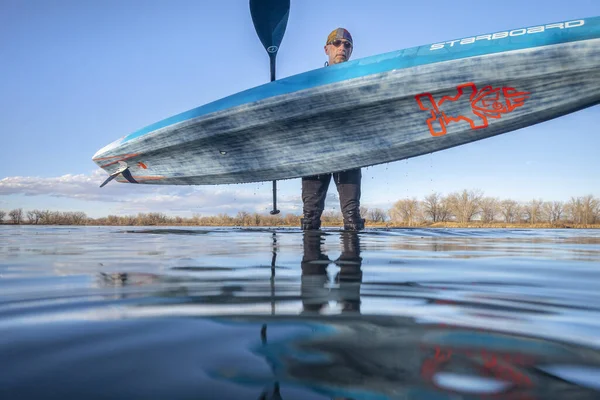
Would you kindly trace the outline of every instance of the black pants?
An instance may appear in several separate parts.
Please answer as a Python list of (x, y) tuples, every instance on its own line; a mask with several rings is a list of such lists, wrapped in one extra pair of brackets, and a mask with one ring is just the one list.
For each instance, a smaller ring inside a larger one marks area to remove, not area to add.
[(340, 206), (345, 222), (352, 221), (360, 216), (361, 179), (362, 175), (360, 168), (338, 172), (311, 176), (302, 178), (302, 191), (303, 209), (304, 217), (308, 219), (318, 221), (320, 219), (324, 209), (326, 196), (332, 176), (337, 187), (340, 200)]

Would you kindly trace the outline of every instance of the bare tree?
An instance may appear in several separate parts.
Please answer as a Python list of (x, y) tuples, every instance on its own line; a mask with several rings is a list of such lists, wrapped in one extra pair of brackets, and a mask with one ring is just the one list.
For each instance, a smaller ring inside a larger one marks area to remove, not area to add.
[(43, 215), (41, 210), (35, 209), (34, 211), (33, 209), (35, 224), (39, 224), (42, 218), (42, 214)]
[(423, 199), (422, 206), (424, 215), (430, 218), (433, 223), (443, 221), (448, 219), (449, 215), (449, 211), (445, 200), (440, 193), (434, 192)]
[(398, 221), (411, 226), (418, 221), (420, 214), (420, 205), (416, 198), (406, 199), (399, 200), (395, 202), (392, 208), (389, 212), (390, 216), (393, 220)]
[(374, 209), (369, 210), (368, 215), (368, 219), (373, 222), (385, 222), (386, 218), (386, 212), (380, 208), (376, 208)]
[[(75, 212), (71, 213), (71, 220), (74, 225), (82, 225), (86, 224), (87, 220), (87, 216), (84, 212), (78, 211), (80, 212)], [(124, 218), (126, 222), (129, 222), (129, 219), (130, 218), (126, 217)]]
[(238, 211), (238, 212), (235, 218), (235, 224), (237, 225), (244, 226), (248, 226), (252, 224), (252, 215), (245, 211)]
[(523, 208), (524, 217), (527, 222), (531, 224), (538, 223), (542, 216), (542, 206), (543, 202), (541, 199), (539, 200), (534, 199), (524, 205)]
[(27, 211), (27, 216), (29, 223), (34, 224), (38, 224), (40, 221), (42, 215), (41, 211), (40, 211), (36, 209), (36, 210)]
[(3, 221), (6, 215), (6, 212), (4, 210), (0, 210), (0, 223), (3, 223)]
[(551, 202), (549, 201), (544, 203), (542, 206), (542, 211), (544, 219), (552, 224), (557, 223), (561, 218), (564, 211), (564, 203), (559, 201), (555, 201)]
[(477, 215), (481, 213), (480, 203), (484, 193), (478, 190), (467, 191), (466, 189), (461, 192), (452, 193), (448, 197), (449, 206), (458, 221), (463, 223), (472, 221)]
[(41, 222), (42, 216), (42, 211), (37, 209), (34, 209), (33, 211), (35, 224), (39, 224)]
[(58, 223), (59, 216), (59, 212), (53, 212), (49, 210), (40, 211), (38, 210), (34, 210), (38, 213), (39, 219), (39, 223), (41, 224), (45, 224), (45, 225)]
[(591, 224), (600, 220), (600, 200), (595, 198), (591, 195), (587, 195), (585, 196), (576, 198), (572, 197), (569, 202), (565, 206), (565, 211), (571, 221), (578, 224)]
[(490, 197), (486, 197), (481, 199), (480, 205), (481, 209), (481, 218), (482, 222), (488, 223), (493, 222), (500, 211), (500, 203), (498, 199)]
[(565, 211), (566, 211), (570, 220), (575, 223), (581, 223), (582, 221), (583, 210), (583, 206), (581, 202), (581, 198), (570, 197), (571, 198), (565, 207)]
[(445, 197), (441, 199), (441, 201), (439, 211), (439, 222), (446, 222), (451, 220), (454, 216), (451, 209), (450, 204), (448, 197)]
[(500, 212), (503, 216), (504, 222), (510, 223), (516, 221), (519, 215), (519, 207), (517, 202), (513, 200), (507, 199), (500, 202)]
[(526, 223), (527, 221), (524, 210), (525, 205), (521, 202), (517, 202), (516, 211), (516, 222), (521, 223)]
[(9, 212), (9, 216), (14, 224), (21, 224), (21, 223), (23, 219), (23, 212), (22, 208), (18, 208), (20, 209), (14, 209)]
[(593, 216), (593, 220), (592, 223), (600, 223), (600, 199), (594, 198), (595, 205), (596, 206), (591, 208)]
[(582, 224), (593, 224), (597, 219), (600, 208), (600, 200), (595, 198), (591, 195), (587, 195), (581, 198), (582, 210)]

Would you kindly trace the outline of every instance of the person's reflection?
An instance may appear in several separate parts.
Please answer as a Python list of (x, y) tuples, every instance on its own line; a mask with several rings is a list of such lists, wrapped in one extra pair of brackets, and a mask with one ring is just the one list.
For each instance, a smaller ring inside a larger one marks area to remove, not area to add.
[[(336, 299), (341, 307), (342, 312), (360, 312), (360, 285), (362, 277), (359, 233), (350, 231), (344, 231), (340, 233), (341, 246), (342, 250), (340, 257), (333, 261), (323, 252), (323, 245), (325, 241), (325, 233), (318, 231), (304, 231), (303, 243), (304, 247), (304, 253), (301, 264), (302, 273), (301, 280), (301, 292), (303, 307), (302, 314), (319, 313), (323, 312), (330, 300)], [(330, 263), (335, 263), (340, 269), (335, 278), (333, 288), (329, 286), (330, 281), (326, 271)]]
[(341, 234), (341, 241), (342, 251), (339, 258), (334, 262), (341, 268), (336, 277), (335, 282), (339, 285), (340, 297), (342, 304), (342, 312), (353, 312), (360, 313), (360, 285), (362, 281), (362, 259), (360, 256), (360, 241), (359, 236), (356, 232), (348, 231), (343, 231)]

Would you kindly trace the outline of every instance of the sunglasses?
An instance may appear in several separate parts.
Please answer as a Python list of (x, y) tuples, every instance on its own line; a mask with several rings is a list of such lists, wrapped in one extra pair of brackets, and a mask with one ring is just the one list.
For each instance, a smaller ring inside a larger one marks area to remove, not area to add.
[(331, 44), (337, 48), (338, 47), (343, 44), (346, 49), (350, 49), (353, 46), (351, 42), (347, 41), (346, 41), (339, 40), (339, 39), (329, 43)]

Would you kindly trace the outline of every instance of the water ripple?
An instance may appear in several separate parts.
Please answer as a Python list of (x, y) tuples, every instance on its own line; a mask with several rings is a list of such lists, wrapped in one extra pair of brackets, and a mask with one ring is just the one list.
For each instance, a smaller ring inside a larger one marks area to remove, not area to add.
[(600, 343), (600, 231), (590, 230), (431, 229), (368, 229), (358, 234), (333, 229), (304, 233), (296, 229), (177, 227), (0, 227), (0, 359), (12, 367), (0, 376), (0, 398), (82, 397), (87, 398), (139, 398), (384, 399), (430, 398), (599, 399)]

